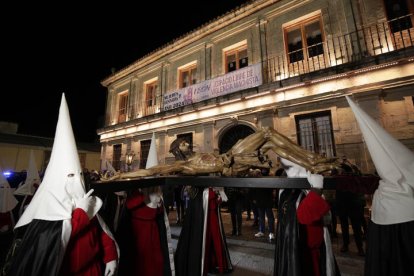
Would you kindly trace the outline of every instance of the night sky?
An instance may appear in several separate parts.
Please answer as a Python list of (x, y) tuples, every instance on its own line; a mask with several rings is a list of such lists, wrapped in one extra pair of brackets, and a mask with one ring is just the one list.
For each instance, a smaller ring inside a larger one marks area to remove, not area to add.
[[(249, 1), (244, 0), (205, 0), (201, 1), (150, 1), (145, 5), (143, 0), (134, 5), (112, 1), (110, 4), (99, 1), (95, 6), (75, 5), (73, 1), (58, 4), (22, 3), (3, 10), (8, 16), (2, 18), (2, 43), (1, 62), (3, 73), (1, 91), (0, 121), (14, 122), (19, 124), (18, 133), (48, 137), (54, 137), (62, 91), (66, 95), (76, 140), (80, 142), (97, 142), (99, 138), (96, 133), (97, 129), (103, 126), (106, 97), (106, 90), (99, 82), (111, 74), (111, 68), (118, 70), (132, 63), (153, 50), (221, 15)], [(162, 26), (154, 26), (155, 21)]]

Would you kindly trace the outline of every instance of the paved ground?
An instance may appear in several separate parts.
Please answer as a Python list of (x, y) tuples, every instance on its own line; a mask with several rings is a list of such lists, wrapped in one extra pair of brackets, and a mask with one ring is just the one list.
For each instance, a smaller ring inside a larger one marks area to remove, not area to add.
[[(255, 238), (254, 235), (259, 230), (255, 227), (252, 227), (252, 221), (246, 221), (246, 213), (243, 213), (242, 236), (238, 237), (233, 237), (227, 234), (227, 241), (234, 270), (232, 275), (241, 276), (262, 276), (273, 275), (274, 255), (274, 245), (268, 241), (267, 236), (260, 238)], [(340, 253), (341, 241), (341, 236), (339, 224), (337, 228), (339, 232), (338, 238), (332, 240), (333, 251), (339, 266), (342, 276), (356, 276), (363, 275), (364, 259), (363, 257), (358, 256), (356, 247), (351, 237), (350, 251), (346, 253)], [(170, 213), (171, 228), (173, 237), (175, 240), (174, 246), (175, 246), (181, 230), (181, 226), (175, 224), (175, 211)], [(225, 232), (230, 233), (232, 229), (229, 213), (223, 211), (222, 215)]]

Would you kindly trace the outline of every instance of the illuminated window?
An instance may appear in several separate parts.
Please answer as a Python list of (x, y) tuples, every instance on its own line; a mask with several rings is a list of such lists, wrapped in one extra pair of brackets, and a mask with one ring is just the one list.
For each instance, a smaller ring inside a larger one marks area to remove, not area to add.
[(295, 116), (298, 139), (298, 141), (302, 148), (314, 152), (331, 157), (335, 156), (335, 151), (333, 135), (331, 119), (331, 115), (329, 111), (327, 112), (322, 112), (303, 115)]
[(248, 58), (247, 45), (245, 42), (244, 44), (235, 48), (228, 50), (224, 52), (225, 60), (225, 71), (226, 73), (234, 71), (248, 66)]
[(147, 83), (145, 83), (145, 89), (146, 93), (145, 100), (145, 106), (147, 107), (151, 107), (156, 105), (156, 97), (157, 85), (157, 81), (158, 80)]
[(324, 53), (323, 45), (324, 39), (321, 26), (321, 21), (319, 15), (318, 17), (305, 20), (291, 26), (287, 27), (284, 29), (287, 53), (289, 62), (293, 63), (321, 55)]
[(129, 93), (125, 92), (118, 95), (118, 123), (125, 122), (126, 120), (127, 113), (128, 99), (128, 94)]
[(394, 33), (409, 29), (413, 27), (413, 16), (408, 16), (409, 14), (414, 12), (414, 3), (409, 0), (388, 0), (384, 1), (388, 20), (390, 20), (390, 27), (392, 32)]
[(151, 144), (151, 140), (142, 140), (144, 141), (140, 141), (141, 152), (140, 153), (140, 169), (144, 169), (146, 166), (147, 161), (149, 153), (150, 146)]
[(195, 84), (197, 80), (196, 77), (197, 69), (197, 65), (196, 63), (192, 63), (192, 64), (178, 69), (179, 71), (179, 88), (182, 88)]

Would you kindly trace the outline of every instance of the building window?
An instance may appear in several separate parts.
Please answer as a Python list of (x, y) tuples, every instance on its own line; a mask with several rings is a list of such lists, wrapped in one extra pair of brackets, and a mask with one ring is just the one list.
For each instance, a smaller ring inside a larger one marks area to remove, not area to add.
[(388, 20), (390, 20), (390, 27), (392, 32), (394, 33), (409, 29), (413, 27), (412, 16), (409, 16), (409, 14), (414, 12), (414, 5), (412, 1), (406, 0), (388, 0), (384, 1)]
[(182, 139), (186, 141), (189, 145), (189, 151), (192, 152), (193, 152), (193, 133), (185, 133), (183, 134), (179, 134), (177, 135), (177, 139)]
[(140, 141), (141, 152), (140, 155), (140, 167), (138, 168), (143, 169), (147, 166), (146, 165), (149, 153), (150, 146), (151, 144), (151, 140), (142, 140), (144, 141)]
[(153, 82), (146, 83), (145, 86), (146, 95), (145, 98), (145, 106), (147, 107), (151, 107), (156, 105), (156, 95), (157, 85), (157, 81), (151, 81)]
[(196, 78), (197, 68), (197, 64), (194, 62), (189, 65), (186, 65), (178, 69), (179, 73), (179, 88), (182, 88), (195, 84), (197, 80)]
[(310, 18), (295, 24), (284, 29), (287, 53), (289, 62), (293, 63), (318, 56), (324, 53), (323, 45), (324, 39), (321, 24), (322, 26), (320, 16)]
[(115, 170), (119, 171), (121, 167), (121, 163), (122, 145), (120, 144), (116, 144), (118, 145), (113, 145), (113, 153), (112, 164)]
[(118, 123), (125, 122), (126, 120), (127, 113), (128, 99), (128, 93), (126, 92), (122, 93), (121, 92), (118, 96)]
[(234, 71), (248, 66), (248, 60), (247, 43), (243, 43), (241, 46), (237, 46), (224, 51), (225, 65), (225, 71), (226, 73)]
[(158, 78), (154, 78), (145, 82), (144, 83), (144, 102), (142, 108), (142, 112), (143, 116), (151, 115), (156, 113), (158, 108), (159, 104), (157, 100), (157, 96)]
[(314, 152), (331, 157), (335, 157), (335, 151), (333, 135), (331, 119), (331, 115), (329, 111), (327, 112), (321, 112), (317, 113), (295, 116), (298, 139), (298, 141), (302, 148)]

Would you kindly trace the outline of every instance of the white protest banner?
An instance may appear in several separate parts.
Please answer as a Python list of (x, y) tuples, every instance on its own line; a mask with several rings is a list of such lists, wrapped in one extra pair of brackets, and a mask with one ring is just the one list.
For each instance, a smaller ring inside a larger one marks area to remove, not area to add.
[(163, 97), (163, 111), (174, 109), (179, 107), (209, 99), (221, 96), (238, 91), (258, 86), (262, 84), (261, 64), (259, 63), (226, 74), (222, 76), (183, 88), (182, 89), (165, 93)]

